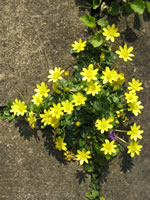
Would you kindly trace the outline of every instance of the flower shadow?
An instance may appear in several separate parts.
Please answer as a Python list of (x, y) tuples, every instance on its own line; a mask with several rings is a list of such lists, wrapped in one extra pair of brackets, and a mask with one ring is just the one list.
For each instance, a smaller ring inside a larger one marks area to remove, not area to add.
[(126, 173), (130, 171), (134, 165), (133, 162), (132, 158), (130, 156), (127, 152), (127, 150), (125, 150), (121, 153), (120, 157), (121, 161), (121, 172), (122, 172)]
[(83, 183), (81, 182), (86, 182), (86, 180), (88, 177), (86, 172), (79, 170), (77, 170), (76, 174), (76, 178), (79, 179), (79, 184)]
[(51, 128), (49, 127), (47, 127), (39, 132), (41, 132), (41, 136), (40, 134), (38, 134), (39, 129), (37, 128), (32, 129), (29, 125), (27, 121), (23, 120), (17, 120), (15, 124), (15, 127), (19, 128), (19, 130), (20, 136), (24, 138), (24, 140), (26, 140), (30, 141), (32, 139), (30, 138), (35, 138), (35, 139), (37, 143), (42, 142), (45, 148), (48, 152), (49, 156), (53, 156), (54, 157), (62, 164), (66, 165), (68, 163), (64, 160), (63, 156), (63, 152), (56, 150), (54, 140), (54, 136)]

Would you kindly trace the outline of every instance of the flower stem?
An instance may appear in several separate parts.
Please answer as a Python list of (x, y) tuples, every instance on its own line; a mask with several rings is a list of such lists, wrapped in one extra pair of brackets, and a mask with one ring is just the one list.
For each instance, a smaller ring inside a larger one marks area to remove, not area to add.
[(116, 138), (126, 144), (127, 144), (127, 142), (121, 138), (115, 135)]
[(117, 132), (126, 132), (128, 131), (122, 130), (115, 129), (114, 131)]

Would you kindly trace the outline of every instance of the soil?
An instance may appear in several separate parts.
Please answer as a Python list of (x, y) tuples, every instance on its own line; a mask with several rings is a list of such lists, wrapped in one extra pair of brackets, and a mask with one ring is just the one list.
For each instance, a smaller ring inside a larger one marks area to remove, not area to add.
[[(28, 0), (24, 1), (16, 0), (0, 0), (0, 106), (6, 105), (8, 101), (17, 98), (24, 99), (27, 103), (30, 102), (36, 84), (42, 81), (46, 81), (49, 69), (56, 67), (70, 68), (70, 63), (72, 59), (69, 53), (69, 50), (73, 41), (83, 37), (87, 32), (87, 28), (80, 22), (79, 17), (82, 11), (77, 8), (73, 0), (54, 1), (50, 0)], [(37, 130), (33, 131), (26, 123), (22, 122), (18, 124), (15, 120), (10, 123), (6, 120), (0, 122), (0, 154), (1, 158), (0, 181), (0, 200), (85, 200), (85, 194), (89, 188), (90, 179), (88, 175), (84, 173), (77, 162), (67, 164), (62, 158), (61, 153), (55, 150), (51, 135), (50, 130), (41, 131)], [(144, 132), (142, 141), (143, 149), (140, 156), (131, 159), (123, 153), (118, 156), (110, 163), (108, 173), (100, 177), (104, 180), (101, 186), (102, 195), (108, 200), (150, 200), (150, 150), (149, 152), (150, 138), (149, 134), (150, 126), (150, 113), (149, 109), (150, 105), (149, 101), (150, 97), (150, 58), (149, 54), (150, 50), (150, 16), (147, 12), (140, 16), (132, 14), (127, 17), (123, 16), (117, 18), (117, 25), (121, 34), (121, 38), (117, 43), (122, 45), (123, 41), (129, 45), (134, 46), (134, 51), (135, 57), (133, 62), (123, 63), (119, 65), (118, 70), (125, 73), (126, 81), (130, 81), (132, 77), (139, 79), (143, 82), (144, 90), (138, 93), (144, 107), (142, 114), (135, 118), (136, 123), (141, 125)], [(110, 22), (114, 22), (111, 17)]]

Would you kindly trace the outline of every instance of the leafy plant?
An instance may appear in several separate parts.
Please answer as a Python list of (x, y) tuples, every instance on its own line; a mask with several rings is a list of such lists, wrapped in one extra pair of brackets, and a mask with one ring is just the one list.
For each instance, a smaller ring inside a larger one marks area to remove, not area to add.
[[(123, 73), (118, 73), (116, 69), (116, 54), (126, 62), (131, 61), (134, 56), (132, 53), (133, 47), (128, 48), (126, 44), (117, 51), (112, 51), (112, 43), (120, 34), (114, 24), (112, 26), (108, 25), (108, 21), (104, 19), (98, 20), (99, 29), (97, 29), (95, 20), (91, 16), (82, 18), (83, 22), (89, 26), (94, 28), (92, 34), (87, 41), (75, 41), (72, 45), (72, 54), (76, 60), (70, 78), (69, 72), (57, 67), (49, 71), (48, 81), (53, 83), (51, 88), (44, 82), (36, 85), (35, 93), (32, 97), (31, 104), (26, 106), (25, 102), (17, 99), (9, 103), (7, 107), (1, 108), (0, 113), (0, 119), (6, 119), (11, 120), (15, 118), (19, 120), (26, 120), (32, 128), (38, 127), (42, 129), (49, 126), (53, 129), (52, 133), (55, 143), (57, 149), (64, 152), (64, 158), (68, 161), (78, 160), (83, 167), (85, 171), (91, 175), (91, 191), (86, 194), (86, 198), (93, 200), (101, 200), (105, 198), (100, 197), (99, 188), (100, 181), (99, 176), (103, 169), (107, 167), (108, 161), (116, 156), (120, 150), (121, 142), (125, 143), (129, 154), (133, 157), (140, 152), (142, 147), (137, 140), (142, 138), (143, 131), (134, 123), (130, 130), (120, 130), (124, 122), (128, 120), (128, 113), (131, 112), (136, 116), (140, 113), (143, 107), (138, 99), (137, 92), (143, 89), (139, 80), (132, 79), (128, 88), (129, 92), (125, 92), (126, 89), (124, 84), (125, 80)], [(122, 139), (122, 132), (126, 132), (130, 139), (129, 143)], [(95, 5), (98, 5), (98, 1), (95, 1)]]

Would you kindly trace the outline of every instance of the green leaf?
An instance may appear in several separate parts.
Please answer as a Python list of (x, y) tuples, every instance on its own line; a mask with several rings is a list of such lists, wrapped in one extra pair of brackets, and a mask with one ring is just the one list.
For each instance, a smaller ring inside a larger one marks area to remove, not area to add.
[(103, 28), (107, 26), (109, 24), (108, 20), (107, 20), (103, 18), (102, 18), (98, 20), (97, 23), (97, 24)]
[(150, 2), (148, 1), (146, 1), (146, 4), (148, 12), (150, 13)]
[(90, 173), (90, 172), (94, 172), (94, 164), (87, 164), (84, 168), (84, 170)]
[(127, 14), (131, 14), (133, 11), (131, 8), (130, 4), (129, 3), (125, 4), (125, 7), (124, 7)]
[(79, 147), (81, 148), (85, 145), (85, 141), (80, 138), (79, 141)]
[(107, 155), (105, 156), (107, 160), (110, 160), (111, 156), (109, 155)]
[(94, 39), (90, 41), (92, 42), (90, 42), (94, 48), (101, 46), (103, 44), (103, 40), (102, 37), (99, 39)]
[(105, 200), (105, 198), (101, 196), (98, 198), (101, 200)]
[(119, 99), (117, 95), (116, 96), (112, 96), (113, 102), (115, 103), (119, 103)]
[(142, 0), (134, 0), (134, 1), (130, 3), (131, 8), (135, 11), (133, 12), (136, 12), (140, 14), (143, 14), (144, 10), (146, 6), (144, 1)]
[(92, 199), (93, 199), (92, 194), (89, 192), (87, 192), (86, 195), (87, 198)]
[(99, 196), (99, 191), (95, 190), (92, 190), (92, 196), (94, 199)]
[(89, 27), (91, 27), (91, 28), (96, 26), (95, 19), (94, 17), (90, 16), (83, 16), (81, 17), (80, 18), (80, 19), (83, 23)]
[(101, 0), (93, 0), (93, 9), (97, 9), (100, 5), (101, 4)]
[(120, 4), (116, 2), (112, 2), (111, 5), (107, 10), (108, 14), (113, 15), (111, 16), (116, 16), (120, 14)]

